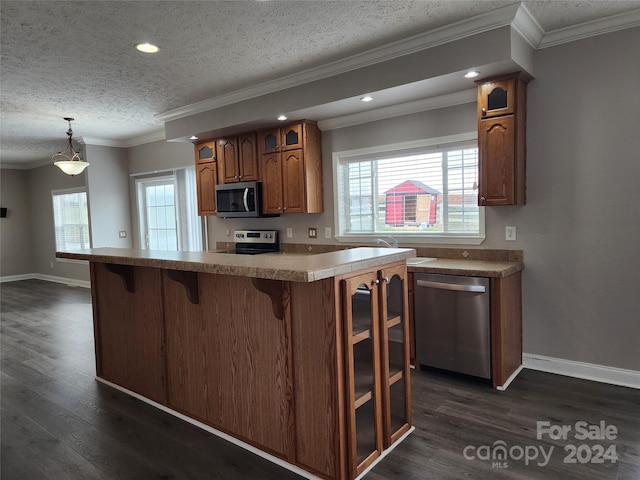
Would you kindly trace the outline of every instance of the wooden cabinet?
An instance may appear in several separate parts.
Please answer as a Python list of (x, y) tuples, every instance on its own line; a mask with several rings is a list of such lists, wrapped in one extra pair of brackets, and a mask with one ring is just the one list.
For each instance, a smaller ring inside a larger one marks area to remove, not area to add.
[(216, 161), (216, 151), (215, 142), (203, 142), (195, 145), (195, 160), (196, 164), (203, 163), (207, 163)]
[(215, 200), (215, 186), (218, 182), (217, 161), (217, 154), (215, 142), (202, 142), (195, 145), (195, 160), (198, 215), (215, 215), (216, 211)]
[(215, 187), (218, 182), (217, 162), (209, 162), (196, 164), (196, 178), (198, 210), (198, 215), (216, 215), (215, 192)]
[(525, 190), (526, 148), (526, 86), (531, 77), (521, 72), (478, 81), (478, 134), (479, 156), (479, 181), (478, 204), (482, 206), (515, 205), (524, 205), (526, 201)]
[(217, 155), (219, 168), (219, 175), (220, 183), (231, 183), (247, 181), (254, 181), (258, 179), (258, 161), (257, 154), (256, 135), (253, 131), (239, 136), (219, 139), (216, 142)]
[(342, 280), (343, 318), (345, 345), (344, 357), (346, 386), (347, 434), (349, 477), (354, 478), (362, 473), (387, 448), (409, 430), (410, 426), (409, 336), (408, 319), (407, 278), (406, 265), (396, 265), (380, 270), (368, 271)]
[(258, 136), (260, 151), (260, 169), (263, 186), (263, 213), (268, 214), (299, 213), (321, 213), (323, 208), (322, 173), (320, 132), (315, 122), (304, 121), (286, 127), (261, 131)]

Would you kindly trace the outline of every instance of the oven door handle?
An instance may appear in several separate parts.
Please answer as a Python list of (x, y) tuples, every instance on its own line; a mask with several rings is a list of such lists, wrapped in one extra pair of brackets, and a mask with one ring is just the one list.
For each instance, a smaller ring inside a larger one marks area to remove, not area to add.
[(249, 188), (245, 188), (244, 190), (243, 199), (244, 207), (246, 212), (249, 212), (248, 199)]
[(485, 286), (481, 285), (469, 285), (453, 284), (433, 281), (417, 280), (417, 284), (419, 287), (434, 288), (446, 290), (461, 291), (466, 292), (483, 293), (486, 291)]

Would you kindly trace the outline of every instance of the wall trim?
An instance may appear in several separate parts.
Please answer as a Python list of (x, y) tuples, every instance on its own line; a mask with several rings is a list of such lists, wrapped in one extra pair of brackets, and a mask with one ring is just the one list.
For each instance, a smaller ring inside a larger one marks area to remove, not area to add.
[(31, 273), (27, 274), (24, 274), (8, 276), (4, 276), (0, 277), (0, 283), (19, 281), (33, 279), (35, 278), (35, 274)]
[(86, 288), (90, 288), (90, 281), (85, 281), (76, 279), (54, 276), (35, 273), (33, 278), (46, 281), (65, 284), (71, 286), (81, 287)]
[(0, 283), (19, 281), (26, 280), (35, 279), (57, 283), (65, 284), (71, 286), (90, 288), (90, 282), (82, 280), (35, 273), (27, 273), (29, 274), (24, 274), (0, 277)]
[(632, 388), (640, 389), (640, 371), (631, 370), (563, 359), (533, 354), (523, 353), (523, 366), (528, 369), (594, 381)]

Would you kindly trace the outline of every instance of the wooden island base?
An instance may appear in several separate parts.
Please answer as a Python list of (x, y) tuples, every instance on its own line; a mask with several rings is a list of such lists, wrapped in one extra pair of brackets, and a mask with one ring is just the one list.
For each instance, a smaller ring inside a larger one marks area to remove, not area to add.
[(309, 478), (353, 479), (363, 475), (411, 431), (406, 265), (404, 259), (380, 259), (377, 265), (308, 282), (283, 280), (162, 268), (162, 262), (153, 259), (153, 266), (97, 261), (90, 259), (98, 379)]

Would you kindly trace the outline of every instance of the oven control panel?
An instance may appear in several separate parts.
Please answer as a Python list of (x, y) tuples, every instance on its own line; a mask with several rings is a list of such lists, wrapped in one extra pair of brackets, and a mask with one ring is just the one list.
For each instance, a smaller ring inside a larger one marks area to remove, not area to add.
[(236, 243), (251, 243), (274, 244), (278, 242), (278, 231), (274, 230), (234, 230), (234, 239)]

